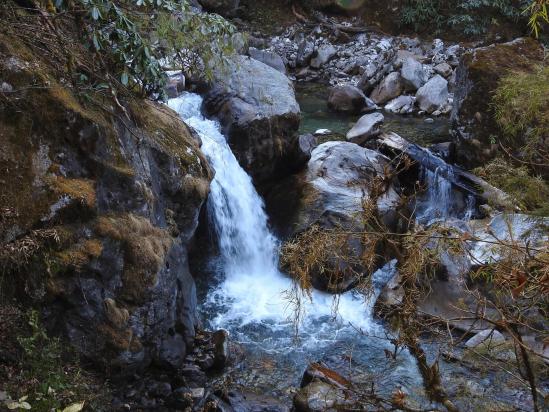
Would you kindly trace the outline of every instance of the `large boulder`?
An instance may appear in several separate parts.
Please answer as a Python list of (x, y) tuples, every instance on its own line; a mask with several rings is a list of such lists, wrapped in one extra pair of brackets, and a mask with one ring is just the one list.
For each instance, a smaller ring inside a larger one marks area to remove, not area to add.
[(448, 81), (439, 75), (436, 75), (431, 79), (417, 91), (416, 97), (416, 101), (420, 109), (428, 113), (432, 113), (441, 108), (448, 100)]
[(370, 96), (373, 102), (377, 104), (383, 104), (399, 96), (404, 91), (403, 82), (400, 73), (396, 72), (391, 72), (388, 76), (384, 78), (381, 82), (373, 91)]
[[(78, 352), (100, 368), (107, 368), (112, 373), (130, 374), (153, 363), (161, 367), (178, 368), (191, 350), (197, 322), (195, 284), (188, 267), (187, 248), (197, 226), (200, 209), (208, 195), (211, 173), (193, 132), (166, 106), (143, 100), (128, 104), (123, 111), (84, 105), (68, 86), (58, 80), (57, 66), (51, 66), (16, 39), (0, 35), (0, 78), (20, 91), (16, 94), (4, 95), (0, 108), (1, 183), (0, 206), (0, 266), (13, 277), (12, 291), (20, 302), (30, 302), (41, 309), (46, 325), (66, 337)], [(23, 244), (32, 244), (33, 248), (24, 260), (15, 253), (5, 254), (5, 250), (19, 250)]]
[(340, 112), (359, 113), (364, 109), (368, 107), (372, 107), (374, 105), (364, 94), (361, 90), (354, 86), (347, 84), (333, 87), (330, 91), (328, 98), (328, 107), (332, 110)]
[[(378, 185), (390, 167), (388, 158), (375, 151), (367, 149), (351, 142), (331, 141), (320, 145), (314, 149), (303, 177), (304, 185), (302, 200), (298, 206), (298, 215), (295, 224), (295, 236), (317, 226), (322, 230), (342, 229), (346, 231), (360, 233), (369, 223), (363, 219), (364, 201), (368, 200), (372, 190), (380, 190)], [(312, 284), (315, 288), (331, 292), (341, 292), (353, 287), (362, 277), (374, 271), (377, 267), (367, 269), (360, 264), (350, 263), (345, 259), (340, 257), (347, 255), (352, 251), (353, 256), (360, 256), (364, 245), (359, 236), (349, 236), (345, 244), (336, 244), (332, 253), (333, 259), (320, 270), (313, 272)], [(400, 199), (393, 184), (382, 184), (384, 190), (377, 199), (376, 204), (381, 218), (389, 227), (393, 227), (397, 214), (396, 209)]]
[(296, 100), (292, 83), (285, 75), (265, 64), (245, 56), (235, 56), (230, 60), (229, 67), (215, 72), (213, 86), (205, 97), (204, 104), (207, 113), (218, 118), (233, 150), (240, 163), (257, 182), (264, 182), (291, 172), (297, 166), (292, 162), (296, 158), (294, 151), (297, 146), (298, 130), (300, 119), (300, 109)]
[(544, 51), (542, 46), (536, 41), (530, 38), (520, 38), (510, 42), (475, 49), (463, 55), (456, 71), (456, 81), (454, 101), (454, 106), (451, 117), (453, 138), (456, 145), (456, 155), (459, 162), (468, 167), (473, 167), (481, 165), (496, 155), (497, 148), (493, 144), (491, 136), (499, 134), (499, 128), (495, 121), (491, 104), (491, 97), (497, 87), (499, 79), (512, 71), (530, 71), (544, 61)]

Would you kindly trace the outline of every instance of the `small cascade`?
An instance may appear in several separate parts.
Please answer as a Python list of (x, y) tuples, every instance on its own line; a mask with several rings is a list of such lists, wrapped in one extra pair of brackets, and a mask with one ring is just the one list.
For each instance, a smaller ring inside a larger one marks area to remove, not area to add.
[(422, 166), (420, 176), (421, 180), (426, 189), (425, 193), (419, 198), (416, 204), (416, 221), (421, 224), (428, 225), (436, 222), (445, 221), (451, 218), (461, 219), (467, 221), (473, 217), (475, 212), (475, 198), (470, 194), (466, 196), (457, 191), (452, 183), (455, 179), (453, 168), (445, 163), (436, 167), (434, 172)]

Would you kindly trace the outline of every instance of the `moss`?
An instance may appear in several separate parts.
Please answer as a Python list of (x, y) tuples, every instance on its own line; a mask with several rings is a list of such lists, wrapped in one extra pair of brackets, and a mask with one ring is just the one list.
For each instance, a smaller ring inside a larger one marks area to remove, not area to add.
[(549, 185), (540, 177), (532, 176), (527, 167), (523, 166), (517, 167), (506, 161), (500, 158), (496, 158), (484, 166), (474, 170), (475, 174), (483, 178), (491, 184), (501, 189), (510, 195), (516, 203), (526, 210), (541, 215), (549, 215)]
[(182, 169), (194, 175), (203, 175), (208, 178), (211, 174), (208, 167), (208, 163), (202, 154), (199, 150), (197, 142), (193, 138), (192, 133), (188, 126), (181, 120), (177, 113), (164, 105), (159, 104), (149, 101), (144, 102), (135, 100), (130, 102), (131, 111), (138, 127), (139, 127), (148, 133), (153, 143), (157, 145), (166, 153), (179, 159)]
[(95, 227), (96, 232), (101, 236), (108, 237), (122, 243), (124, 251), (123, 289), (120, 297), (131, 302), (140, 302), (145, 299), (147, 290), (155, 284), (157, 275), (173, 242), (172, 238), (167, 230), (155, 228), (146, 218), (130, 214), (116, 216), (104, 217), (99, 218)]
[(514, 71), (501, 79), (494, 94), (493, 100), (496, 121), (501, 128), (506, 138), (512, 142), (522, 142), (531, 150), (535, 152), (536, 148), (545, 137), (549, 137), (549, 66), (537, 66), (531, 71)]

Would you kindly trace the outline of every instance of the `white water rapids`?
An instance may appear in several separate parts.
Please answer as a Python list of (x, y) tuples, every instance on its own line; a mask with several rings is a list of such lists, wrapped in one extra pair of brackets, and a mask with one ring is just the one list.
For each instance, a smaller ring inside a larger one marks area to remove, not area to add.
[[(202, 139), (202, 149), (215, 171), (215, 177), (212, 182), (208, 208), (214, 223), (220, 251), (219, 269), (224, 278), (215, 289), (209, 293), (206, 305), (216, 306), (218, 314), (211, 320), (212, 327), (230, 329), (257, 323), (276, 329), (292, 327), (291, 319), (295, 308), (288, 299), (288, 293), (292, 288), (292, 281), (278, 270), (278, 242), (269, 230), (263, 202), (254, 187), (251, 178), (241, 167), (220, 130), (218, 122), (207, 119), (201, 114), (202, 98), (197, 94), (187, 93), (169, 101), (169, 106), (178, 112), (185, 122), (196, 130)], [(351, 326), (370, 332), (376, 325), (372, 320), (371, 312), (374, 299), (366, 299), (361, 295), (352, 292), (342, 295), (338, 300), (336, 319), (330, 320), (332, 332)], [(303, 299), (301, 330), (307, 335), (318, 329), (318, 321), (325, 321), (334, 315), (334, 299), (332, 295), (313, 291), (312, 300)], [(391, 275), (381, 272), (377, 275)]]

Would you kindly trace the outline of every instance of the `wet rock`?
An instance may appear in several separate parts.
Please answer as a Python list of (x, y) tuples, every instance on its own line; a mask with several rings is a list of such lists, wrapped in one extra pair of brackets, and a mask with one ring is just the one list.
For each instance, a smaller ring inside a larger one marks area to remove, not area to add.
[(402, 78), (399, 72), (391, 72), (388, 76), (384, 78), (381, 82), (373, 91), (370, 96), (373, 102), (377, 104), (383, 104), (399, 96), (403, 91), (404, 87)]
[(297, 412), (322, 412), (334, 410), (344, 407), (346, 403), (345, 394), (342, 390), (322, 381), (314, 381), (298, 391), (294, 397), (294, 406)]
[(400, 74), (401, 73), (402, 78), (405, 89), (411, 91), (415, 91), (424, 85), (428, 81), (428, 77), (426, 73), (422, 64), (412, 57), (405, 58)]
[(229, 335), (228, 331), (222, 329), (215, 332), (212, 337), (212, 342), (214, 345), (214, 352), (215, 368), (224, 368), (228, 362), (231, 356), (230, 351), (229, 339)]
[[(310, 160), (311, 154), (314, 149), (318, 144), (316, 136), (318, 131), (314, 135), (310, 134), (300, 135), (298, 141), (297, 155), (299, 159), (296, 161), (301, 164), (305, 164)], [(332, 134), (329, 130), (327, 134)]]
[(432, 113), (443, 106), (448, 101), (448, 83), (441, 75), (436, 75), (423, 86), (418, 91), (416, 95), (416, 101), (420, 109), (428, 113)]
[(229, 138), (230, 145), (242, 166), (250, 173), (257, 182), (265, 182), (275, 177), (279, 178), (292, 172), (297, 166), (291, 163), (296, 159), (293, 152), (298, 136), (297, 131), (300, 120), (300, 112), (291, 81), (283, 74), (269, 66), (245, 56), (235, 56), (230, 62), (232, 69), (222, 71), (215, 74), (214, 86), (206, 96), (204, 106), (208, 114), (215, 116), (219, 119), (224, 132)]
[(369, 139), (375, 137), (381, 133), (380, 127), (384, 121), (384, 116), (380, 113), (374, 113), (370, 114), (367, 114), (361, 117), (349, 132), (347, 133), (346, 138), (347, 140), (358, 144), (362, 144)]
[(348, 85), (336, 86), (331, 89), (328, 99), (328, 107), (332, 110), (342, 112), (359, 113), (366, 107), (371, 106), (371, 102), (364, 94), (361, 90), (354, 86), (347, 84)]
[(318, 380), (339, 388), (347, 388), (351, 386), (351, 382), (337, 372), (328, 368), (324, 365), (320, 363), (312, 363), (308, 365), (308, 366), (302, 378), (300, 386), (302, 388), (308, 385), (314, 381), (314, 380)]
[(432, 145), (431, 145), (429, 149), (435, 154), (442, 158), (446, 161), (448, 162), (453, 158), (454, 152), (454, 146), (453, 142), (441, 142), (443, 143), (439, 143)]
[(517, 70), (527, 71), (532, 70), (543, 61), (544, 57), (543, 49), (538, 42), (530, 38), (520, 38), (511, 42), (478, 48), (464, 54), (456, 71), (456, 79), (454, 105), (451, 117), (457, 160), (468, 168), (482, 165), (496, 155), (497, 147), (493, 147), (489, 137), (498, 133), (498, 126), (494, 118), (490, 107), (491, 101), (490, 97), (496, 88), (499, 80), (509, 72)]
[(333, 56), (337, 53), (337, 49), (333, 45), (329, 44), (322, 44), (318, 49), (315, 56), (311, 58), (310, 65), (313, 68), (318, 69), (331, 60)]
[(281, 72), (282, 73), (286, 74), (286, 66), (282, 58), (277, 54), (273, 52), (262, 50), (257, 49), (251, 46), (248, 51), (250, 57), (267, 65)]
[(512, 213), (502, 213), (490, 219), (482, 220), (474, 220), (470, 222), (472, 231), (475, 237), (479, 239), (479, 242), (475, 242), (471, 250), (472, 258), (476, 264), (486, 264), (499, 261), (505, 254), (505, 247), (492, 245), (493, 243), (502, 242), (515, 242), (519, 245), (535, 248), (547, 239), (547, 234), (543, 232), (542, 226), (549, 223), (549, 219), (545, 218), (540, 218), (536, 219), (524, 214)]
[(414, 111), (415, 100), (415, 96), (404, 96), (404, 95), (390, 101), (385, 105), (384, 109), (389, 112), (401, 114), (408, 114)]
[(230, 411), (239, 412), (290, 412), (290, 408), (282, 402), (276, 399), (266, 396), (259, 395), (249, 392), (239, 392), (231, 391), (227, 393), (215, 393), (231, 408)]

